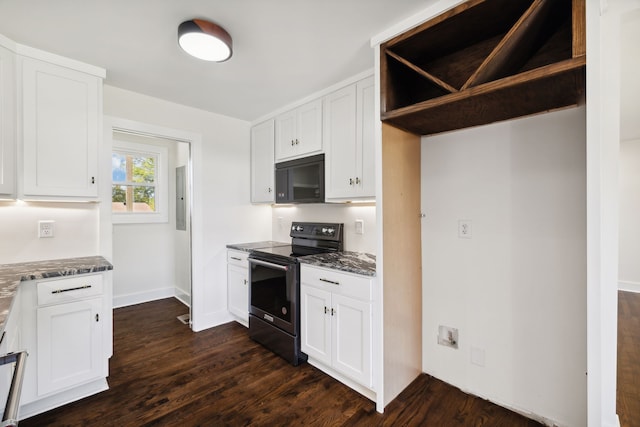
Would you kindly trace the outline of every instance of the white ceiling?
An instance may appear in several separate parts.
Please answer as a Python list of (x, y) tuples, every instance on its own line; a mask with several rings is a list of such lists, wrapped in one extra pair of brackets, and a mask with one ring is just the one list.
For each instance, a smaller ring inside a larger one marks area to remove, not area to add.
[[(315, 92), (372, 67), (374, 60), (369, 38), (433, 4), (436, 0), (54, 0), (0, 0), (0, 33), (17, 42), (105, 68), (107, 72), (107, 84), (190, 106), (250, 121)], [(208, 19), (224, 27), (233, 37), (233, 56), (229, 61), (217, 64), (197, 60), (188, 56), (177, 46), (177, 27), (181, 22), (193, 18)]]

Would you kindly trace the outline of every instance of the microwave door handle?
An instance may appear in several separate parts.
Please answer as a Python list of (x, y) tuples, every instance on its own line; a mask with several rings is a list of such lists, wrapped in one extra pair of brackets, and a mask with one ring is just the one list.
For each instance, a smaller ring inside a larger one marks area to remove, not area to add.
[(284, 271), (288, 271), (289, 267), (285, 265), (281, 265), (267, 262), (255, 259), (249, 258), (249, 262), (255, 264), (263, 266), (280, 270)]

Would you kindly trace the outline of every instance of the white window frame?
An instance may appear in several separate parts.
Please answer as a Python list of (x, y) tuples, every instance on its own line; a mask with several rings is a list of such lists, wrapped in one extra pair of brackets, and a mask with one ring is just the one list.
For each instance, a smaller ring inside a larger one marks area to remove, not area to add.
[[(169, 207), (168, 198), (168, 148), (157, 145), (137, 143), (114, 139), (113, 142), (112, 152), (124, 152), (134, 154), (139, 154), (145, 156), (155, 156), (157, 160), (155, 181), (156, 185), (155, 204), (156, 212), (112, 212), (112, 224), (119, 224), (163, 223), (168, 223), (168, 211)], [(113, 189), (113, 185), (118, 185), (111, 178), (111, 192)], [(112, 169), (109, 174), (112, 175)]]

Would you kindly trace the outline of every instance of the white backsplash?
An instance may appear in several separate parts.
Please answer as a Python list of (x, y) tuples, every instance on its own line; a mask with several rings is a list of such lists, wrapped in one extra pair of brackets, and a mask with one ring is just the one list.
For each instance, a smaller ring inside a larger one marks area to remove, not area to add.
[[(98, 255), (98, 242), (99, 204), (95, 203), (35, 202), (13, 201), (1, 201), (0, 206), (0, 264), (63, 258)], [(54, 238), (38, 238), (38, 224), (40, 220), (54, 220)]]
[[(372, 204), (299, 204), (301, 205), (272, 206), (272, 220), (273, 240), (287, 242), (291, 240), (289, 234), (292, 221), (344, 223), (344, 234), (345, 250), (363, 252), (375, 254), (376, 246), (376, 207)], [(355, 234), (355, 220), (362, 220), (364, 225), (364, 234)]]

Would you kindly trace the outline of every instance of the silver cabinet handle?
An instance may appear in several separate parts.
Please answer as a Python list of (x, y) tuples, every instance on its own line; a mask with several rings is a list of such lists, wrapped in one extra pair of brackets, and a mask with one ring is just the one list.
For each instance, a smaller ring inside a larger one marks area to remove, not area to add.
[(95, 317), (96, 322), (99, 322), (99, 314), (96, 314)]
[(331, 316), (334, 316), (334, 314), (337, 314), (337, 311), (332, 308), (331, 309)]
[(22, 351), (17, 353), (10, 353), (0, 357), (0, 365), (11, 363), (15, 363), (15, 365), (8, 393), (4, 414), (0, 425), (5, 426), (17, 426), (18, 422), (17, 418), (21, 391), (26, 365), (26, 360), (28, 355), (27, 351)]
[(328, 309), (325, 305), (324, 309), (324, 313), (327, 314), (328, 310)]
[(57, 289), (50, 292), (53, 294), (57, 294), (71, 291), (78, 290), (87, 289), (92, 287), (92, 285), (85, 285), (81, 286), (71, 288), (59, 289)]
[(358, 184), (360, 184), (361, 181), (360, 180), (357, 176), (355, 179), (355, 183)]
[(298, 145), (299, 144), (299, 140), (297, 139), (295, 139), (295, 144)]
[(320, 278), (319, 280), (323, 282), (324, 282), (336, 285), (340, 285), (340, 283), (336, 281), (329, 280), (324, 278)]
[(244, 279), (243, 281), (245, 286), (246, 285), (247, 285), (248, 282), (247, 279)]
[(354, 182), (352, 178), (349, 178), (349, 185), (353, 185)]
[(234, 260), (241, 261), (242, 261), (242, 259), (237, 257), (231, 256), (230, 258)]
[(271, 187), (268, 188), (268, 193), (271, 193), (273, 191)]
[(294, 146), (295, 144), (294, 140), (291, 140), (291, 146)]

